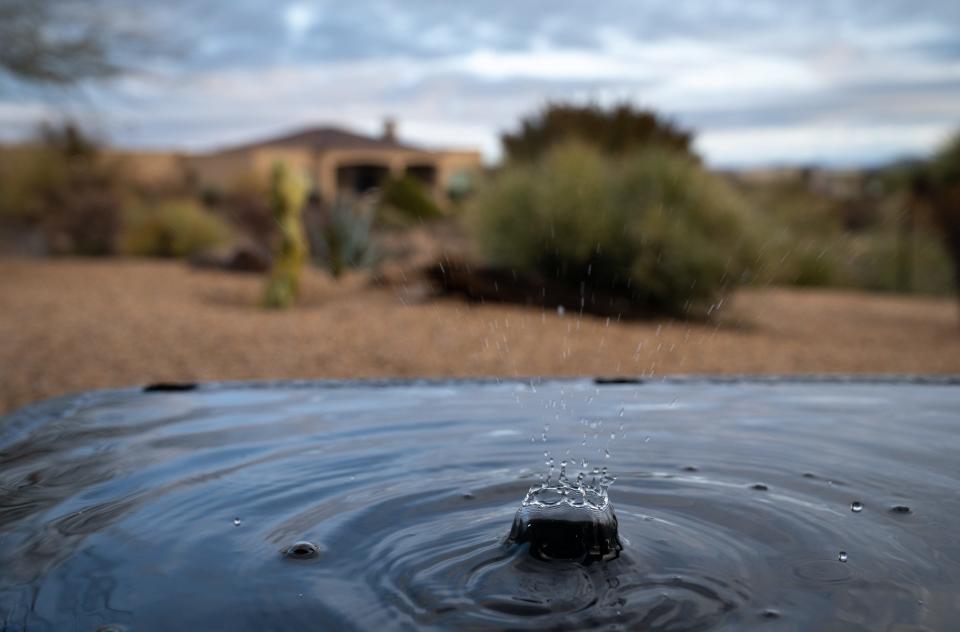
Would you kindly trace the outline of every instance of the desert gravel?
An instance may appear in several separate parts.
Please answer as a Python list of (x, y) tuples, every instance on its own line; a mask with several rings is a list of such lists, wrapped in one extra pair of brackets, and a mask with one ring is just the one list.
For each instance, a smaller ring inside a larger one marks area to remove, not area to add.
[(430, 299), (419, 285), (374, 285), (362, 274), (335, 282), (318, 270), (308, 271), (301, 306), (286, 312), (269, 312), (255, 306), (263, 281), (255, 276), (189, 269), (183, 263), (145, 260), (23, 259), (0, 259), (0, 412), (7, 412), (33, 401), (82, 390), (158, 382), (298, 378), (623, 375), (697, 373), (960, 373), (960, 324), (956, 302), (945, 298), (912, 298), (834, 290), (754, 289), (741, 291), (724, 304), (719, 322), (694, 324), (667, 320), (625, 323), (542, 310), (502, 305), (471, 305), (451, 299)]

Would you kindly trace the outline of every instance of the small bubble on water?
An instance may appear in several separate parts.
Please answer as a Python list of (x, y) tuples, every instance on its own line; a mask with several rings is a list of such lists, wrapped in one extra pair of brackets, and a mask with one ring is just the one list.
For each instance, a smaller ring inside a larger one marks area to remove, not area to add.
[(838, 560), (841, 562), (847, 562), (848, 558), (848, 554), (844, 551), (840, 551), (838, 555)]
[(237, 527), (241, 525), (242, 523), (241, 519), (239, 517), (235, 517), (232, 522), (235, 527)]
[(321, 551), (320, 547), (308, 541), (299, 541), (283, 550), (283, 555), (289, 559), (311, 559), (320, 555)]
[(859, 513), (863, 510), (863, 506), (861, 502), (857, 501), (855, 501), (851, 503), (851, 511), (855, 513)]

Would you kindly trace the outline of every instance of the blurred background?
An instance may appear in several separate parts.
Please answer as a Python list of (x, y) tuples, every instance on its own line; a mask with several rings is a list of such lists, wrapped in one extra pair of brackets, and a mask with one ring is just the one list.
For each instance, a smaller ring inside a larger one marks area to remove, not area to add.
[(0, 413), (45, 397), (88, 389), (145, 383), (232, 379), (571, 375), (648, 376), (683, 373), (950, 373), (960, 369), (960, 4), (945, 1), (671, 2), (327, 2), (68, 0), (0, 0)]

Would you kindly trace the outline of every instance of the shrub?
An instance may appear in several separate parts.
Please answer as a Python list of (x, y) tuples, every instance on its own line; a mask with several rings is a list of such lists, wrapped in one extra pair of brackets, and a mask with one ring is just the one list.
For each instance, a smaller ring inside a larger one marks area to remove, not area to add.
[(585, 145), (567, 143), (552, 150), (536, 163), (507, 165), (492, 181), (482, 188), (467, 209), (466, 220), (483, 254), (494, 264), (558, 279), (570, 285), (619, 294), (654, 311), (683, 315), (705, 314), (726, 288), (744, 280), (757, 257), (753, 241), (747, 237), (750, 214), (744, 202), (726, 183), (707, 173), (691, 157), (662, 148), (649, 148), (614, 160)]
[(388, 180), (383, 187), (380, 200), (383, 215), (387, 215), (386, 219), (398, 223), (407, 223), (435, 219), (441, 217), (442, 213), (423, 184), (414, 178), (407, 176), (401, 178)]
[(930, 162), (915, 169), (912, 179), (912, 187), (915, 196), (927, 205), (940, 231), (945, 250), (952, 259), (955, 288), (960, 298), (960, 132), (957, 132), (933, 157)]
[(651, 110), (640, 109), (623, 102), (607, 110), (597, 105), (578, 105), (558, 103), (551, 103), (537, 113), (522, 120), (518, 132), (504, 134), (501, 139), (506, 157), (516, 160), (533, 160), (541, 156), (556, 144), (572, 141), (591, 143), (604, 153), (621, 154), (641, 148), (653, 146), (661, 146), (692, 156), (691, 144), (693, 137), (691, 133), (680, 129)]
[(131, 211), (121, 238), (121, 248), (125, 254), (137, 256), (170, 257), (184, 257), (224, 244), (231, 236), (230, 228), (222, 220), (191, 201), (173, 201)]
[(95, 140), (85, 134), (74, 124), (68, 122), (58, 126), (45, 125), (40, 129), (36, 142), (30, 146), (6, 152), (0, 163), (0, 217), (9, 221), (42, 227), (50, 252), (60, 254), (103, 255), (114, 252), (116, 238), (121, 226), (121, 213), (123, 194), (123, 171), (119, 163), (104, 156)]
[(346, 269), (363, 267), (375, 264), (378, 259), (378, 255), (373, 243), (373, 228), (375, 209), (371, 203), (351, 198), (340, 198), (322, 212), (315, 222), (311, 222), (308, 226), (312, 252), (316, 263), (326, 268), (334, 278), (339, 278)]

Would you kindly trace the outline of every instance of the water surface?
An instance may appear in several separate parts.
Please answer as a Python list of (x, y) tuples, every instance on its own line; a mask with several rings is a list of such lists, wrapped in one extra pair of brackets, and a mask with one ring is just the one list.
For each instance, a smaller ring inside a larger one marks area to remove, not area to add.
[[(40, 404), (0, 420), (0, 630), (341, 629), (611, 628), (664, 630), (951, 629), (960, 618), (960, 386), (936, 383), (799, 381), (719, 382), (688, 380), (601, 384), (582, 380), (535, 383), (302, 384), (212, 387), (176, 392), (106, 391)], [(606, 467), (618, 478), (608, 492), (618, 518), (623, 550), (613, 561), (585, 565), (537, 560), (504, 542), (521, 499), (546, 471), (544, 451), (555, 459)]]

